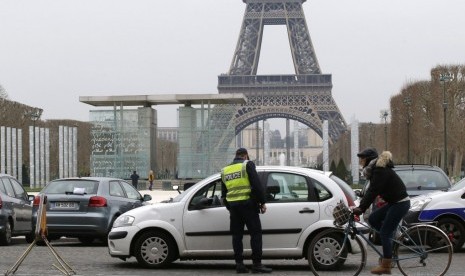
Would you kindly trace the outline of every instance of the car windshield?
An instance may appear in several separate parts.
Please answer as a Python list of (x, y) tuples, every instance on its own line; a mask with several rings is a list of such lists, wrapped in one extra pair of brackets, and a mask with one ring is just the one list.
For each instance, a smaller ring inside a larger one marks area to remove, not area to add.
[(97, 192), (99, 182), (92, 180), (59, 180), (57, 181), (52, 181), (44, 188), (43, 192), (47, 194), (96, 194)]
[(465, 188), (465, 178), (461, 180), (454, 185), (452, 187), (450, 190), (450, 191), (454, 191), (459, 190)]
[(397, 170), (396, 172), (402, 180), (406, 186), (407, 190), (446, 190), (450, 188), (449, 182), (446, 176), (440, 173), (439, 171), (431, 170), (413, 169), (415, 170)]

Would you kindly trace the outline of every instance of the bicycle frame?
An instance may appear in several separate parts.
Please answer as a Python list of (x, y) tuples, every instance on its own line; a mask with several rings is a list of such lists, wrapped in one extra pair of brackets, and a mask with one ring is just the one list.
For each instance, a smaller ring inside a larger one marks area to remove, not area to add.
[[(382, 258), (383, 254), (364, 234), (360, 232), (356, 225), (356, 223), (353, 212), (351, 214), (348, 222), (344, 228), (344, 239), (341, 247), (341, 251), (336, 256), (340, 256), (342, 249), (346, 246), (346, 242), (348, 242), (349, 236), (357, 235), (363, 239), (366, 243), (368, 245)], [(420, 250), (416, 250), (414, 247), (417, 245), (407, 232), (408, 228), (407, 226), (403, 226), (404, 222), (403, 219), (397, 228), (399, 233), (398, 237), (405, 235), (409, 241), (414, 242), (413, 246), (408, 246), (399, 241), (395, 235), (391, 240), (395, 243), (406, 246), (419, 256), (422, 260), (426, 258), (427, 252)], [(378, 231), (366, 223), (358, 222), (360, 225), (365, 226), (368, 230), (372, 230), (378, 233)], [(393, 255), (392, 257), (393, 261), (396, 261), (408, 259), (409, 258), (399, 258)], [(418, 256), (414, 256), (410, 258), (414, 258)], [(425, 225), (429, 224), (424, 223)]]

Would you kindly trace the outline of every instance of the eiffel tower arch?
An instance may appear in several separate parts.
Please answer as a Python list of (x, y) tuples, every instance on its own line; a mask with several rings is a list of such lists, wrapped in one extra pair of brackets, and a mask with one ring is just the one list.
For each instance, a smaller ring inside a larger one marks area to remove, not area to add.
[[(229, 72), (218, 77), (218, 93), (241, 93), (245, 95), (248, 103), (237, 106), (233, 119), (235, 126), (235, 131), (238, 135), (244, 128), (255, 122), (270, 118), (284, 118), (298, 121), (308, 126), (322, 137), (323, 121), (328, 120), (329, 136), (332, 141), (336, 140), (342, 132), (346, 130), (346, 124), (331, 94), (332, 84), (332, 76), (328, 74), (322, 74), (316, 57), (301, 4), (307, 0), (243, 0), (246, 7), (241, 29)], [(295, 75), (257, 75), (264, 25), (285, 25), (287, 29), (293, 63), (295, 71)]]

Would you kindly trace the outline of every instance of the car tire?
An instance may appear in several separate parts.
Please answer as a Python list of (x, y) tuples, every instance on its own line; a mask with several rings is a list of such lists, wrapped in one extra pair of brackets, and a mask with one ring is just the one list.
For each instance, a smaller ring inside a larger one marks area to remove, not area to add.
[(85, 245), (89, 245), (92, 244), (95, 238), (93, 237), (78, 237), (78, 239), (81, 243)]
[(9, 220), (7, 219), (5, 226), (5, 230), (4, 232), (0, 234), (0, 245), (5, 246), (7, 246), (11, 244), (12, 240), (12, 230), (11, 225)]
[(465, 241), (465, 228), (462, 223), (458, 220), (453, 218), (444, 218), (438, 220), (437, 227), (439, 227), (449, 238), (453, 246), (454, 252), (458, 252), (462, 247)]
[(33, 242), (35, 239), (35, 234), (36, 233), (32, 232), (25, 235), (25, 237), (26, 243), (30, 243), (29, 244)]
[(145, 267), (150, 268), (159, 268), (164, 267), (168, 265), (174, 261), (177, 255), (177, 250), (175, 242), (171, 236), (162, 232), (154, 231), (149, 231), (151, 232), (146, 232), (139, 236), (135, 242), (134, 250), (134, 254), (139, 264)]
[(307, 254), (307, 258), (310, 263), (311, 261), (313, 266), (316, 270), (329, 271), (335, 271), (339, 270), (344, 263), (344, 257), (348, 255), (347, 245), (341, 254), (342, 258), (331, 260), (326, 257), (328, 256), (327, 252), (339, 250), (343, 243), (344, 235), (342, 231), (336, 231), (333, 229), (329, 229), (321, 232), (314, 237), (308, 249)]

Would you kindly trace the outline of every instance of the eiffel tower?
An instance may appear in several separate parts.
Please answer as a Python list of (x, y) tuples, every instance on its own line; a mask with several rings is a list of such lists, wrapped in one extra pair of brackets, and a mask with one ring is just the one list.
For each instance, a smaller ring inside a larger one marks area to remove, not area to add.
[[(306, 0), (242, 0), (247, 4), (237, 44), (229, 72), (218, 77), (218, 93), (243, 93), (247, 99), (247, 103), (237, 107), (234, 115), (235, 133), (237, 134), (247, 126), (256, 122), (270, 118), (284, 118), (298, 121), (308, 126), (323, 138), (323, 121), (327, 120), (330, 140), (335, 141), (346, 128), (346, 124), (331, 94), (332, 84), (332, 74), (322, 74), (315, 53), (309, 33), (302, 6)], [(287, 29), (292, 57), (295, 71), (295, 75), (257, 75), (264, 25), (285, 25)]]

